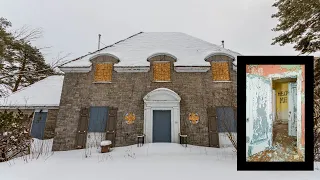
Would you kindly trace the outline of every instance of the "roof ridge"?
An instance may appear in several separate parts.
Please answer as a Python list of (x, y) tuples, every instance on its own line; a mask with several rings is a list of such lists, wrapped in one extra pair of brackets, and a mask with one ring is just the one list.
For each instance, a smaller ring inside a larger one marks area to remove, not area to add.
[(71, 62), (72, 62), (82, 59), (82, 58), (87, 56), (90, 55), (94, 54), (105, 49), (113, 46), (120, 43), (125, 41), (142, 33), (143, 33), (142, 30), (141, 32), (134, 34), (128, 37), (117, 42), (110, 45), (104, 47), (100, 49), (93, 52), (88, 53), (75, 59), (69, 61), (60, 65), (59, 67), (63, 66)]

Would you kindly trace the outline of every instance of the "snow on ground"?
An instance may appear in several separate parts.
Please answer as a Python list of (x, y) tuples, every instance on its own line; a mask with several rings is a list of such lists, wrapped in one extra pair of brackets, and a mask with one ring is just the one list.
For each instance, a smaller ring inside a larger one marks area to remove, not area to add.
[[(274, 172), (263, 171), (259, 172), (255, 171), (237, 172), (236, 159), (236, 155), (232, 152), (232, 148), (208, 148), (188, 145), (186, 148), (178, 144), (159, 143), (157, 144), (146, 144), (141, 147), (137, 147), (137, 145), (115, 148), (112, 152), (104, 154), (98, 153), (99, 149), (79, 150), (56, 152), (52, 155), (42, 156), (38, 159), (34, 159), (25, 163), (22, 158), (0, 164), (0, 179), (11, 180), (44, 180), (70, 179), (85, 180), (91, 179), (138, 180), (155, 180), (172, 179), (179, 180), (212, 179), (217, 178), (226, 180), (230, 179), (263, 180), (272, 180), (276, 179), (287, 180), (315, 180), (320, 178), (320, 169), (313, 172)], [(85, 158), (86, 153), (89, 157)]]

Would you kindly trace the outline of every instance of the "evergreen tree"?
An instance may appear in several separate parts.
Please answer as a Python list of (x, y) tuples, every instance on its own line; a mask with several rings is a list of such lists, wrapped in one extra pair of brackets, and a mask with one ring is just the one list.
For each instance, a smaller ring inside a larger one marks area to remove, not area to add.
[[(32, 45), (28, 38), (21, 36), (15, 36), (7, 30), (11, 27), (11, 23), (4, 18), (0, 18), (0, 59), (1, 63), (0, 68), (0, 84), (4, 86), (9, 88), (13, 93), (21, 88), (28, 86), (48, 76), (52, 75), (57, 74), (54, 70), (50, 65), (46, 64), (45, 60), (42, 54), (38, 48)], [(0, 94), (1, 97), (1, 91)]]
[[(0, 62), (2, 62), (4, 60), (1, 58), (5, 57), (6, 52), (7, 52), (6, 50), (11, 43), (12, 45), (13, 39), (13, 38), (10, 33), (8, 33), (6, 29), (9, 27), (11, 27), (11, 23), (5, 19), (1, 17), (0, 20)], [(1, 68), (3, 66), (0, 66), (0, 70)]]
[(286, 44), (294, 44), (295, 50), (300, 51), (302, 54), (315, 52), (320, 51), (320, 0), (278, 0), (271, 6), (278, 8), (278, 12), (272, 15), (272, 18), (277, 18), (280, 23), (276, 27), (271, 30), (275, 31), (279, 31), (283, 33), (273, 39), (272, 45), (276, 44), (280, 44), (282, 46)]

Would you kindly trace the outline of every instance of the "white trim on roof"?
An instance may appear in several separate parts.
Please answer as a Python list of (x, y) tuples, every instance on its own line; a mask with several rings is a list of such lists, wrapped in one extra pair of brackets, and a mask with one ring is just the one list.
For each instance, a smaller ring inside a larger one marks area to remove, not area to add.
[(148, 72), (150, 69), (150, 67), (114, 67), (114, 70), (117, 72)]
[(175, 71), (178, 72), (206, 72), (210, 70), (210, 67), (174, 67)]
[(48, 110), (53, 109), (59, 109), (59, 106), (28, 106), (30, 105), (26, 106), (22, 106), (20, 105), (18, 106), (0, 106), (0, 109), (22, 109), (20, 110), (25, 109), (50, 109)]
[(66, 73), (73, 73), (71, 72), (80, 73), (86, 73), (91, 71), (91, 66), (87, 67), (59, 67), (60, 70)]

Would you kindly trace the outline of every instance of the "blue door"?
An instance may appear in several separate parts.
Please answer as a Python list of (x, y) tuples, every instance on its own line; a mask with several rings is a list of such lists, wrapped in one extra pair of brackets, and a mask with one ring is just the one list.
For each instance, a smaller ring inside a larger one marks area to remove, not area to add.
[(108, 115), (108, 108), (106, 107), (90, 107), (90, 117), (89, 121), (88, 132), (106, 132), (106, 128)]
[(44, 138), (44, 132), (47, 116), (47, 112), (35, 112), (33, 122), (31, 131), (31, 135), (33, 138), (42, 139)]
[(171, 142), (171, 111), (169, 110), (153, 110), (153, 142)]

